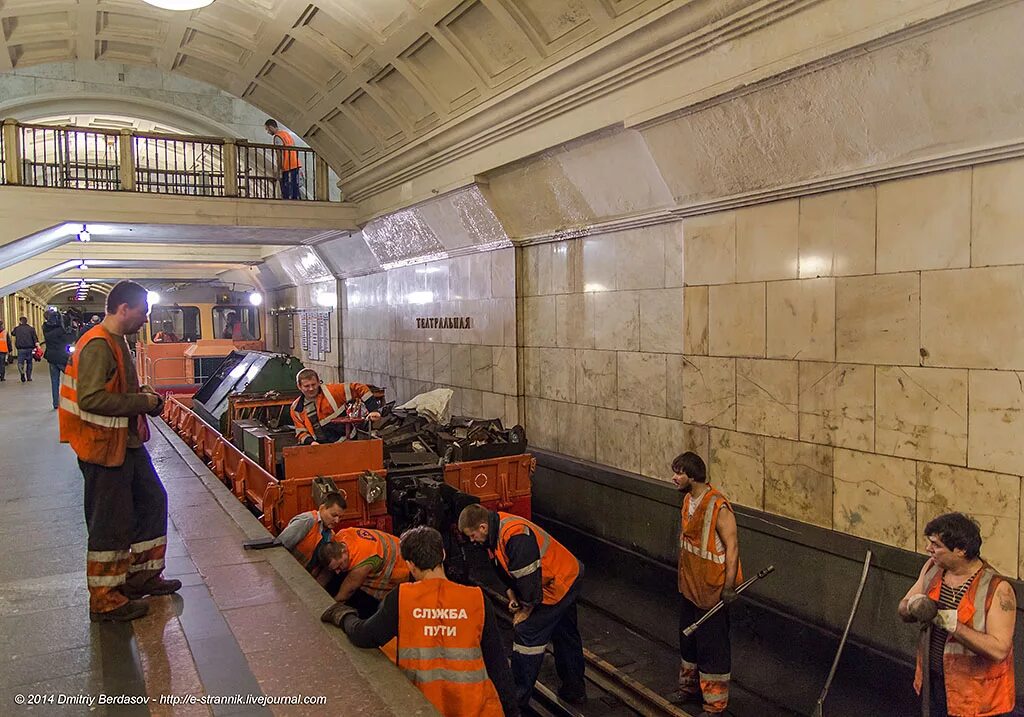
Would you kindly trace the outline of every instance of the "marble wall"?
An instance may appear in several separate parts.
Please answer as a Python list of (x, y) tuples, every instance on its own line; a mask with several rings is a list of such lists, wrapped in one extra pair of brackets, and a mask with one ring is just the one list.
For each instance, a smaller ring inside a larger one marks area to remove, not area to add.
[[(310, 282), (299, 286), (280, 289), (271, 293), (267, 300), (266, 344), (269, 350), (290, 354), (301, 358), (304, 366), (315, 369), (326, 383), (342, 381), (341, 360), (342, 343), (340, 317), (338, 308), (339, 281), (332, 279)], [(301, 336), (301, 318), (304, 312), (317, 312), (330, 311), (331, 338), (329, 351), (316, 360), (312, 360), (308, 351), (302, 349)]]
[(521, 250), (522, 366), (527, 428), (535, 445), (660, 479), (669, 479), (671, 457), (688, 448), (708, 458), (711, 477), (735, 502), (909, 550), (923, 549), (922, 528), (932, 516), (951, 509), (969, 512), (981, 522), (987, 558), (1006, 575), (1024, 574), (1021, 558), (1021, 476), (1024, 470), (1024, 247), (1018, 234), (1024, 223), (1024, 160), (1012, 160), (706, 215), (656, 227), (527, 247)]
[[(502, 419), (509, 426), (518, 422), (518, 374), (516, 348), (515, 250), (508, 248), (410, 266), (343, 280), (342, 296), (342, 324), (344, 328), (344, 378), (386, 386), (389, 398), (404, 402), (418, 393), (440, 387), (453, 388), (453, 414)], [(471, 328), (421, 328), (416, 319), (470, 318)]]

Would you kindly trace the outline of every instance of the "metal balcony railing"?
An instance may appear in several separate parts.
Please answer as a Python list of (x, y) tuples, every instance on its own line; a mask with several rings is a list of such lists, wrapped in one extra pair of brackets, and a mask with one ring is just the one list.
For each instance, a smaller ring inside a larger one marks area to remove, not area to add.
[(0, 184), (94, 190), (123, 191), (198, 196), (280, 199), (287, 193), (289, 199), (312, 201), (329, 200), (328, 166), (311, 148), (259, 144), (236, 139), (27, 124), (7, 119), (0, 134)]

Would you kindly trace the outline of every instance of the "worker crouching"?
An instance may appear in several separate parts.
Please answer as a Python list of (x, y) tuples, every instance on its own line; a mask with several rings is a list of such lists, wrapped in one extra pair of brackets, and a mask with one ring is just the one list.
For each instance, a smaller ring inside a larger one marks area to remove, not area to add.
[(369, 412), (367, 418), (372, 421), (380, 418), (380, 401), (366, 384), (352, 383), (324, 384), (314, 369), (304, 368), (296, 374), (296, 384), (302, 394), (289, 408), (298, 443), (302, 445), (316, 445), (338, 441), (344, 438), (346, 427), (341, 421), (348, 417), (348, 411), (353, 404), (361, 404)]
[(347, 502), (339, 492), (327, 492), (318, 509), (294, 516), (277, 538), (277, 543), (287, 548), (308, 571), (315, 574), (317, 572), (319, 549), (332, 541), (335, 529), (342, 520)]
[(410, 568), (401, 555), (399, 539), (393, 535), (376, 530), (361, 528), (346, 528), (336, 532), (331, 542), (321, 548), (319, 559), (326, 575), (346, 574), (338, 586), (328, 579), (323, 584), (334, 596), (337, 603), (349, 603), (365, 615), (373, 614), (386, 595), (399, 585), (410, 580)]
[(322, 619), (340, 626), (355, 646), (367, 648), (380, 647), (398, 637), (397, 665), (444, 717), (480, 716), (485, 717), (513, 717), (519, 714), (512, 678), (504, 653), (496, 621), (480, 588), (460, 585), (448, 580), (443, 569), (444, 554), (442, 535), (433, 528), (422, 526), (405, 531), (400, 539), (400, 555), (408, 567), (415, 582), (401, 584), (385, 596), (378, 611), (367, 620), (360, 619), (354, 608), (339, 603), (325, 612)]
[(1015, 684), (1012, 646), (1016, 612), (1015, 594), (1009, 582), (999, 575), (980, 555), (982, 540), (977, 523), (963, 513), (951, 513), (937, 516), (925, 526), (928, 558), (918, 579), (899, 604), (898, 613), (905, 622), (921, 622), (923, 626), (915, 674), (915, 688), (926, 704), (926, 713), (930, 717), (986, 717), (1011, 714), (1015, 705)]

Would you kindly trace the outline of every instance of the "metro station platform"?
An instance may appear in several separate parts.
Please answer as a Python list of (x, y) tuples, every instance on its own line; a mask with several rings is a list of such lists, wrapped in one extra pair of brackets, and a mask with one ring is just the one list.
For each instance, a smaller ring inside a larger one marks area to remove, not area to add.
[[(169, 496), (168, 554), (165, 575), (183, 580), (179, 595), (149, 598), (150, 614), (129, 624), (90, 623), (85, 578), (86, 531), (82, 505), (82, 481), (72, 449), (58, 443), (57, 412), (51, 408), (48, 369), (39, 363), (32, 383), (21, 383), (15, 369), (0, 386), (0, 433), (6, 450), (0, 460), (0, 714), (123, 715), (428, 715), (435, 711), (381, 652), (354, 648), (340, 631), (319, 621), (319, 616), (332, 600), (284, 550), (244, 551), (242, 541), (267, 534), (259, 523), (160, 420), (153, 420), (154, 434), (147, 446)], [(137, 704), (101, 704), (113, 698)]]

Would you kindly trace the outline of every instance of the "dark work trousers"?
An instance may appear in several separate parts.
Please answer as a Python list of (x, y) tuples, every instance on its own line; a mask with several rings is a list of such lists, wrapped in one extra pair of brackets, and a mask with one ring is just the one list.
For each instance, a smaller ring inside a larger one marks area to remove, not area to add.
[(52, 399), (52, 404), (54, 409), (58, 408), (59, 402), (59, 390), (63, 371), (62, 367), (53, 363), (49, 363), (49, 370), (51, 383)]
[(34, 361), (33, 356), (34, 348), (17, 348), (18, 358), (18, 365), (19, 373), (26, 379), (31, 380), (32, 376), (33, 363)]
[(90, 595), (90, 609), (94, 612), (105, 612), (119, 608), (127, 602), (122, 590), (124, 584), (137, 589), (163, 572), (166, 549), (167, 510), (167, 494), (145, 448), (127, 448), (124, 465), (110, 468), (78, 461), (85, 480), (84, 491), (84, 505), (88, 534), (87, 579)]
[[(380, 606), (381, 601), (377, 599), (360, 589), (354, 592), (345, 602), (350, 606), (356, 609), (360, 618), (365, 620), (370, 618), (376, 613)], [(347, 572), (337, 574), (325, 585), (325, 589), (332, 597), (337, 594), (345, 577), (347, 576)]]
[(299, 192), (299, 175), (300, 169), (296, 168), (282, 172), (280, 179), (281, 191), (283, 199), (300, 199)]
[(0, 353), (0, 380), (6, 380), (6, 370), (7, 362), (9, 354), (7, 353)]
[(551, 642), (553, 647), (556, 670), (562, 686), (558, 693), (569, 700), (585, 697), (584, 671), (585, 665), (582, 648), (582, 640), (578, 630), (576, 602), (581, 589), (582, 565), (581, 572), (565, 596), (555, 605), (537, 605), (529, 617), (514, 628), (513, 649), (511, 664), (517, 698), (521, 708), (525, 708), (529, 701), (537, 678), (542, 666), (546, 645)]
[(680, 594), (680, 616), (679, 633), (681, 662), (679, 680), (680, 691), (695, 694), (703, 694), (704, 710), (710, 713), (721, 712), (727, 707), (731, 664), (730, 625), (727, 606), (721, 609), (689, 637), (683, 637), (683, 629), (700, 619), (707, 611), (699, 608)]

